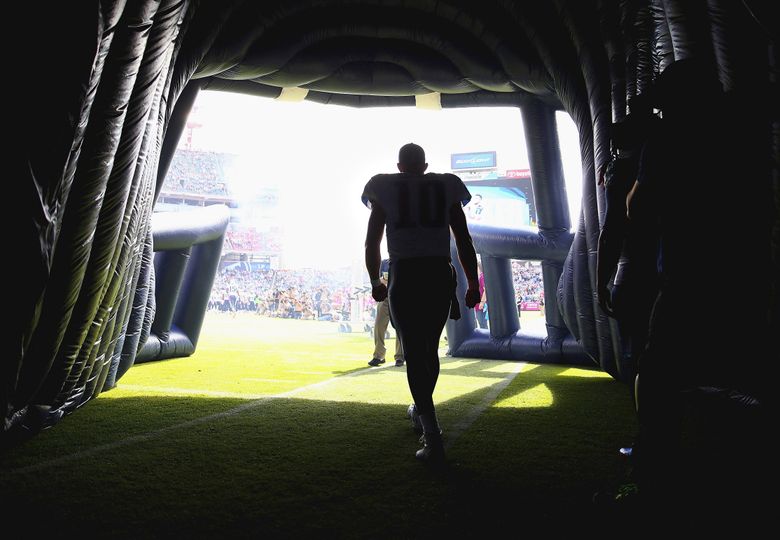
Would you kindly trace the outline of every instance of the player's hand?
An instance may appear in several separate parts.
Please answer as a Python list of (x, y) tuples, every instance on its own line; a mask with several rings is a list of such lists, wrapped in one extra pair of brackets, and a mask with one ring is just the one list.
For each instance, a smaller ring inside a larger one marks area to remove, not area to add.
[(466, 292), (465, 299), (466, 306), (471, 309), (472, 308), (479, 304), (481, 299), (481, 295), (478, 287), (476, 288), (469, 287)]
[(371, 290), (372, 297), (375, 301), (379, 302), (384, 301), (387, 297), (388, 292), (386, 284), (379, 284), (379, 285), (372, 287), (372, 292)]

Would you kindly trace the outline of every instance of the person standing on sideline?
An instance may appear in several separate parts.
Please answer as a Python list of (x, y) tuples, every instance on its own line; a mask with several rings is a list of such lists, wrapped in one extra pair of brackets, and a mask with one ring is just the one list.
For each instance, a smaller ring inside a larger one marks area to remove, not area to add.
[[(375, 345), (373, 357), (368, 363), (368, 365), (374, 367), (385, 363), (386, 348), (384, 341), (388, 325), (390, 322), (390, 315), (389, 300), (387, 299), (377, 303), (376, 308), (376, 314), (374, 328), (374, 343)], [(400, 338), (396, 335), (395, 356), (395, 366), (399, 367), (404, 365), (404, 356)], [(380, 279), (386, 287), (389, 279), (389, 259), (383, 259), (380, 266)]]
[(482, 268), (481, 261), (478, 260), (478, 264), (480, 300), (474, 308), (477, 325), (478, 328), (484, 329), (488, 329), (487, 314), (487, 300), (484, 275)]
[[(370, 209), (365, 245), (365, 262), (372, 286), (372, 296), (377, 302), (389, 298), (391, 319), (401, 340), (407, 367), (407, 379), (414, 403), (409, 409), (412, 419), (418, 418), (423, 432), (424, 447), (415, 453), (422, 462), (437, 463), (444, 461), (444, 444), (433, 400), (433, 396), (439, 373), (438, 344), (448, 316), (459, 317), (456, 294), (455, 272), (450, 259), (450, 229), (454, 236), (459, 258), (469, 282), (465, 298), (466, 306), (472, 309), (480, 300), (476, 253), (467, 226), (463, 206), (472, 198), (463, 183), (456, 175), (428, 173), (424, 150), (416, 144), (409, 143), (400, 148), (397, 167), (400, 173), (375, 175), (366, 183), (361, 199)], [(388, 287), (380, 279), (380, 245), (385, 230), (392, 269)]]

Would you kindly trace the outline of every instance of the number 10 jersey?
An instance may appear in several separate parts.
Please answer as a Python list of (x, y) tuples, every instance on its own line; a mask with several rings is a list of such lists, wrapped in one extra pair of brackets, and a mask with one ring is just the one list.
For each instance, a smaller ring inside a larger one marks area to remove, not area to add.
[(370, 208), (376, 203), (386, 214), (386, 228), (388, 249), (391, 260), (419, 257), (440, 256), (449, 258), (450, 254), (449, 212), (454, 204), (466, 205), (472, 197), (460, 178), (452, 174), (442, 174), (430, 173), (423, 175), (399, 173), (397, 174), (380, 174), (372, 177), (366, 185), (361, 198), (364, 204)]

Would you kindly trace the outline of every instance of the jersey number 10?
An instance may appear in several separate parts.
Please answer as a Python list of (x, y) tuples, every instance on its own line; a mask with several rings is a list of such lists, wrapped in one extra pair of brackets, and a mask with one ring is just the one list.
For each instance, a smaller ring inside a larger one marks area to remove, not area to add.
[(403, 182), (398, 185), (397, 200), (399, 212), (397, 226), (399, 228), (422, 227), (428, 228), (441, 227), (446, 224), (445, 215), (446, 196), (444, 187), (441, 182), (431, 181), (416, 181), (412, 182)]

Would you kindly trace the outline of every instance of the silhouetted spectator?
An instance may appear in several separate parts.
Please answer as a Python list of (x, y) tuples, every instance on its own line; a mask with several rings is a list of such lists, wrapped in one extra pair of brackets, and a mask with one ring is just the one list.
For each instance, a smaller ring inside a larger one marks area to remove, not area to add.
[[(658, 119), (653, 113), (652, 104), (647, 94), (636, 96), (629, 101), (630, 113), (623, 121), (613, 124), (611, 138), (613, 158), (598, 181), (605, 186), (606, 211), (604, 223), (600, 232), (597, 262), (597, 286), (599, 303), (606, 314), (617, 319), (624, 352), (623, 373), (627, 380), (633, 381), (636, 363), (645, 346), (650, 314), (658, 292), (658, 273), (657, 268), (658, 246), (658, 233), (654, 224), (637, 220), (628, 220), (626, 200), (637, 179), (640, 156), (645, 142), (653, 130), (659, 129)], [(614, 284), (611, 291), (608, 286), (614, 274)]]
[[(657, 227), (660, 239), (660, 292), (653, 308), (647, 346), (640, 360), (638, 480), (642, 497), (652, 503), (670, 503), (682, 494), (681, 441), (685, 394), (706, 387), (761, 395), (761, 371), (754, 362), (767, 362), (760, 352), (767, 338), (768, 243), (766, 178), (762, 177), (763, 166), (751, 158), (757, 145), (740, 108), (745, 104), (726, 101), (714, 69), (697, 59), (685, 59), (669, 65), (657, 80), (658, 105), (662, 113), (662, 126), (647, 140), (641, 161), (638, 181), (629, 198), (629, 219), (643, 227)], [(750, 283), (756, 294), (743, 297), (738, 314), (731, 317), (722, 290), (733, 281)], [(709, 472), (721, 479), (728, 478), (737, 463), (725, 461)], [(733, 264), (722, 264), (724, 258), (737, 257)], [(742, 316), (746, 309), (753, 317)]]

